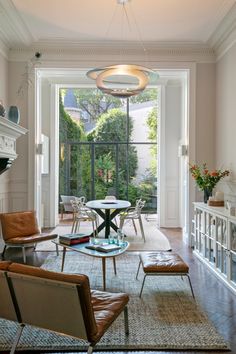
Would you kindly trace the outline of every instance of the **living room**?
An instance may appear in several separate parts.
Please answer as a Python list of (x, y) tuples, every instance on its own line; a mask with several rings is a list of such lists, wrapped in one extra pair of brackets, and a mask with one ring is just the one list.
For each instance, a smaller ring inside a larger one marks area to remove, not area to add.
[[(235, 303), (235, 297), (223, 282), (211, 275), (205, 266), (197, 260), (190, 250), (192, 221), (194, 213), (193, 202), (203, 201), (203, 194), (197, 187), (189, 171), (189, 163), (207, 164), (208, 169), (229, 169), (230, 175), (218, 182), (216, 190), (224, 193), (224, 199), (235, 206), (236, 200), (236, 189), (235, 185), (236, 165), (234, 154), (234, 135), (235, 127), (234, 110), (236, 105), (234, 97), (236, 77), (234, 66), (236, 56), (235, 37), (236, 4), (234, 0), (197, 1), (176, 1), (163, 5), (158, 1), (150, 0), (144, 4), (139, 0), (131, 0), (126, 5), (130, 20), (134, 11), (135, 17), (131, 25), (139, 24), (132, 33), (126, 28), (125, 33), (121, 33), (116, 7), (125, 4), (103, 0), (98, 6), (94, 1), (81, 2), (78, 9), (74, 1), (62, 3), (44, 1), (39, 4), (31, 4), (25, 0), (2, 0), (0, 4), (0, 71), (1, 75), (0, 88), (0, 101), (7, 111), (9, 106), (17, 106), (20, 111), (20, 120), (18, 125), (26, 130), (16, 141), (16, 157), (9, 170), (0, 175), (0, 213), (28, 210), (36, 210), (40, 225), (53, 228), (58, 223), (58, 153), (56, 144), (58, 132), (55, 128), (55, 117), (59, 117), (57, 101), (60, 87), (88, 87), (86, 72), (92, 69), (116, 64), (120, 61), (149, 67), (161, 77), (155, 86), (161, 86), (167, 94), (169, 88), (178, 87), (178, 75), (186, 73), (185, 85), (180, 88), (183, 92), (185, 112), (181, 117), (185, 117), (184, 134), (175, 135), (174, 150), (169, 140), (178, 129), (175, 119), (175, 112), (170, 112), (168, 130), (161, 132), (166, 139), (160, 150), (161, 167), (159, 196), (159, 225), (171, 244), (171, 248), (179, 253), (190, 266), (190, 276), (197, 268), (197, 276), (193, 277), (193, 286), (194, 290), (202, 286), (201, 274), (205, 285), (210, 278), (213, 289), (218, 289), (224, 299), (225, 307), (220, 310), (228, 329), (225, 339), (230, 341), (232, 352), (236, 344), (233, 338), (234, 330), (235, 311), (228, 307)], [(49, 136), (49, 161), (50, 171), (47, 176), (42, 176), (40, 168), (41, 154), (38, 153), (42, 143), (41, 132)], [(211, 317), (217, 329), (222, 328), (222, 334), (226, 331), (214, 312), (221, 306), (218, 293), (212, 302), (216, 304)], [(172, 101), (162, 101), (162, 116), (176, 101), (172, 94)], [(14, 250), (6, 254), (22, 263), (21, 254)], [(178, 157), (178, 146), (187, 148), (182, 156)], [(38, 262), (31, 254), (27, 255), (31, 265)], [(200, 295), (201, 301), (208, 294), (205, 288)], [(206, 302), (204, 308), (208, 313), (212, 305)], [(90, 80), (89, 85), (95, 87), (95, 83)], [(172, 167), (177, 165), (178, 171)], [(69, 16), (64, 16), (69, 10)], [(173, 122), (171, 131), (171, 118)]]

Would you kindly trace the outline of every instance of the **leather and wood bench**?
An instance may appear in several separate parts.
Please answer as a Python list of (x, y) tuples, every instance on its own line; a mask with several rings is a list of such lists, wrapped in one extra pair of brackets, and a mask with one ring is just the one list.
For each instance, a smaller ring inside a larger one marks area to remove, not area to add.
[(92, 290), (91, 291), (88, 276), (80, 274), (68, 274), (53, 272), (30, 266), (9, 262), (11, 261), (2, 261), (0, 264), (0, 317), (10, 320), (18, 322), (19, 326), (15, 340), (12, 346), (11, 353), (15, 352), (18, 343), (25, 325), (30, 325), (67, 335), (77, 338), (87, 340), (89, 344), (87, 353), (91, 354), (94, 347), (120, 313), (124, 311), (125, 325), (125, 332), (128, 336), (128, 314), (126, 306), (129, 300), (128, 294), (122, 293), (114, 293)]
[(192, 286), (189, 275), (189, 267), (178, 254), (166, 251), (160, 251), (158, 252), (144, 252), (140, 253), (140, 260), (137, 272), (136, 278), (137, 280), (141, 264), (144, 272), (144, 278), (142, 284), (141, 290), (139, 296), (141, 297), (146, 277), (147, 276), (186, 276), (188, 279), (192, 294), (194, 299), (194, 294)]

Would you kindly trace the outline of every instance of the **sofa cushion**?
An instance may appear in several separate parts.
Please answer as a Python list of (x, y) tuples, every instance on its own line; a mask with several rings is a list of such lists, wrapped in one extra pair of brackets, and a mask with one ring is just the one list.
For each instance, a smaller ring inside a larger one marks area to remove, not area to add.
[(24, 212), (2, 213), (0, 216), (3, 237), (6, 241), (12, 238), (24, 236), (28, 236), (41, 233), (38, 227), (36, 216), (34, 211), (24, 211)]

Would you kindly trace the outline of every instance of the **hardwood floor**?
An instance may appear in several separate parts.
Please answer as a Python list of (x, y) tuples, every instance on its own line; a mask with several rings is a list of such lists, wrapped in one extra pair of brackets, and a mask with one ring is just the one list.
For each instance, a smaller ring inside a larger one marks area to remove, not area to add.
[[(161, 230), (168, 238), (172, 247), (172, 250), (178, 252), (189, 265), (191, 279), (196, 299), (213, 323), (218, 331), (230, 345), (232, 353), (236, 353), (236, 295), (228, 288), (193, 255), (191, 248), (187, 247), (182, 241), (181, 230), (177, 229), (162, 229)], [(47, 256), (47, 252), (33, 252), (27, 251), (27, 260), (28, 264), (39, 266), (42, 264)], [(186, 353), (190, 354), (194, 351), (137, 351), (128, 351), (124, 352), (115, 352), (121, 354), (125, 353), (128, 354), (140, 354), (149, 353), (170, 354), (174, 353), (177, 354)], [(5, 259), (11, 259), (18, 262), (22, 262), (22, 256), (20, 252), (15, 249), (8, 249), (5, 255)], [(216, 351), (211, 351), (211, 353), (219, 353)], [(200, 351), (203, 353), (210, 353), (208, 352)], [(96, 352), (97, 354), (101, 354), (101, 352)], [(109, 354), (110, 352), (103, 352)]]

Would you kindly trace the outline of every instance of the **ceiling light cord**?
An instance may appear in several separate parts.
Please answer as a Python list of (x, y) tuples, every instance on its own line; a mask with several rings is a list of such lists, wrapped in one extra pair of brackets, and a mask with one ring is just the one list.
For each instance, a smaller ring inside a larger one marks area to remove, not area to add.
[(111, 26), (114, 20), (118, 7), (117, 5), (114, 10), (110, 21), (105, 34), (106, 38), (108, 38), (110, 32)]
[[(149, 82), (149, 81), (155, 74), (156, 78), (158, 77), (157, 73), (147, 67), (133, 64), (123, 64), (123, 61), (121, 57), (122, 51), (122, 46), (120, 49), (120, 58), (121, 64), (113, 65), (102, 68), (96, 68), (88, 71), (87, 76), (92, 79), (95, 80), (97, 88), (103, 92), (111, 95), (115, 97), (124, 98), (128, 98), (132, 96), (136, 95), (140, 93), (145, 89)], [(129, 29), (131, 33), (131, 26), (130, 21), (127, 10), (125, 4), (131, 0), (117, 0), (117, 4), (122, 5), (122, 21), (121, 30), (122, 40), (120, 41), (121, 47), (123, 43), (123, 53), (126, 47), (124, 44), (125, 40), (124, 35), (125, 29), (124, 20), (126, 19), (128, 29)], [(138, 26), (137, 21), (133, 13), (134, 22), (138, 35), (138, 40), (146, 56), (147, 52), (142, 39), (141, 32)], [(109, 31), (115, 15), (116, 9), (115, 8), (109, 27)]]
[(148, 54), (145, 46), (144, 43), (140, 29), (138, 25), (134, 11), (131, 2), (130, 4), (131, 14), (132, 14), (134, 21), (135, 25), (138, 35), (138, 40), (141, 46), (145, 56), (145, 61), (147, 64), (148, 60)]

